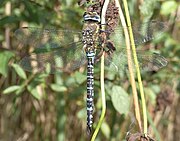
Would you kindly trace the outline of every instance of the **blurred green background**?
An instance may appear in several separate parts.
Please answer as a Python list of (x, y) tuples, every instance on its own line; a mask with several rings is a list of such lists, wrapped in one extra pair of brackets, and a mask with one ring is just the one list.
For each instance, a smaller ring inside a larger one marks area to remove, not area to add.
[[(82, 15), (85, 11), (85, 6), (80, 7), (76, 0), (39, 0), (33, 1), (23, 0), (1, 0), (0, 3), (0, 108), (0, 141), (80, 141), (89, 140), (86, 131), (86, 69), (84, 68), (70, 74), (66, 74), (62, 73), (54, 75), (49, 75), (45, 73), (37, 74), (32, 74), (24, 71), (19, 67), (18, 62), (22, 57), (19, 43), (14, 35), (14, 31), (22, 26), (45, 27), (54, 27), (60, 29), (81, 30), (83, 23)], [(142, 74), (143, 81), (147, 102), (148, 111), (149, 131), (150, 135), (157, 140), (166, 141), (176, 141), (180, 139), (180, 108), (179, 110), (180, 102), (180, 63), (180, 9), (179, 2), (172, 0), (168, 1), (150, 0), (128, 0), (132, 23), (142, 22), (153, 19), (166, 22), (169, 26), (168, 31), (165, 32), (160, 39), (154, 41), (149, 44), (143, 46), (152, 48), (168, 59), (168, 65), (164, 68), (157, 72), (147, 72)], [(96, 140), (99, 141), (121, 141), (125, 140), (127, 132), (136, 133), (138, 130), (134, 115), (134, 111), (131, 88), (128, 77), (129, 75), (106, 72), (105, 77), (105, 84), (107, 108), (106, 116), (101, 129)], [(100, 66), (96, 65), (95, 72), (95, 98), (94, 127), (96, 126), (101, 113), (101, 104), (99, 74), (100, 76)]]

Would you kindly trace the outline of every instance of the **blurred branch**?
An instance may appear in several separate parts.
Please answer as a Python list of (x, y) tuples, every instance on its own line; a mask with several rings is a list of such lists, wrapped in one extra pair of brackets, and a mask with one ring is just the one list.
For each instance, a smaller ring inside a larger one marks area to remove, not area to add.
[[(11, 28), (7, 27), (5, 29), (5, 40), (6, 46), (5, 46), (8, 50), (10, 47), (10, 29)], [(5, 15), (8, 16), (11, 14), (11, 2), (7, 2), (5, 6)]]

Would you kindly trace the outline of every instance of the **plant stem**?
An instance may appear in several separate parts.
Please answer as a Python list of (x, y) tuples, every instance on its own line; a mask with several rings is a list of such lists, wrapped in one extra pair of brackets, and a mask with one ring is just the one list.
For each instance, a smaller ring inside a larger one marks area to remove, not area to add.
[[(128, 69), (129, 69), (130, 81), (132, 88), (133, 97), (135, 110), (135, 116), (138, 123), (138, 124), (140, 131), (141, 133), (142, 131), (142, 125), (141, 121), (140, 112), (139, 106), (137, 93), (136, 82), (135, 82), (133, 70), (132, 65), (132, 59), (131, 55), (130, 42), (128, 30), (127, 28), (124, 28), (124, 32), (126, 44), (127, 51)], [(123, 27), (127, 27), (123, 13), (118, 0), (115, 0), (116, 6), (118, 7), (120, 19)]]
[(137, 57), (135, 45), (134, 40), (132, 29), (130, 18), (129, 13), (127, 2), (126, 0), (123, 0), (123, 2), (125, 10), (126, 17), (127, 21), (127, 26), (130, 28), (128, 28), (129, 30), (131, 45), (132, 50), (133, 54), (134, 61), (136, 69), (138, 81), (140, 92), (141, 99), (142, 105), (143, 114), (143, 118), (144, 122), (143, 120), (144, 127), (143, 131), (146, 136), (147, 132), (147, 116), (146, 105), (144, 93), (142, 82), (141, 75), (139, 67), (139, 65)]

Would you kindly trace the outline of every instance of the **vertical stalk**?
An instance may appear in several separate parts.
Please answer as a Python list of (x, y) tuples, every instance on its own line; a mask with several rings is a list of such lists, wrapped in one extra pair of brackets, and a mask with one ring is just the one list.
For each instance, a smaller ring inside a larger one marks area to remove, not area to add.
[[(138, 100), (136, 84), (135, 80), (132, 65), (133, 67), (132, 62), (131, 51), (130, 46), (130, 42), (128, 30), (127, 28), (124, 28), (124, 32), (126, 45), (127, 50), (128, 66), (130, 78), (130, 81), (132, 88), (133, 97), (135, 110), (135, 116), (138, 123), (138, 124), (140, 131), (141, 133), (142, 131), (142, 125), (141, 121), (140, 112)], [(118, 0), (115, 0), (116, 6), (118, 7), (120, 19), (123, 27), (127, 27), (123, 13)]]
[(147, 114), (146, 105), (144, 93), (142, 82), (141, 75), (139, 67), (139, 65), (137, 57), (135, 45), (134, 40), (132, 29), (130, 18), (129, 13), (127, 2), (126, 0), (123, 0), (123, 2), (125, 10), (126, 17), (127, 21), (127, 26), (130, 28), (128, 28), (130, 36), (130, 40), (132, 45), (131, 46), (133, 54), (134, 61), (136, 69), (138, 81), (140, 92), (141, 99), (142, 103), (143, 116), (144, 130), (144, 132), (143, 130), (144, 134), (147, 134)]
[[(5, 34), (6, 48), (9, 49), (10, 49), (10, 29), (11, 28), (7, 27), (5, 29)], [(5, 13), (8, 17), (11, 13), (11, 2), (7, 2), (5, 6)]]

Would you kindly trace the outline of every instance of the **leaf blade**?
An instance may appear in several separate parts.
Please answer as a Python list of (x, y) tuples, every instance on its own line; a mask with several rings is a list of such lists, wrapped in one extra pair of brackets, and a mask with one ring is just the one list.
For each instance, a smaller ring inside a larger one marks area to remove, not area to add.
[(127, 114), (129, 110), (130, 104), (130, 99), (128, 94), (127, 93), (122, 87), (118, 86), (113, 86), (112, 90), (112, 94), (111, 97), (113, 105), (116, 110), (117, 111), (121, 114)]

